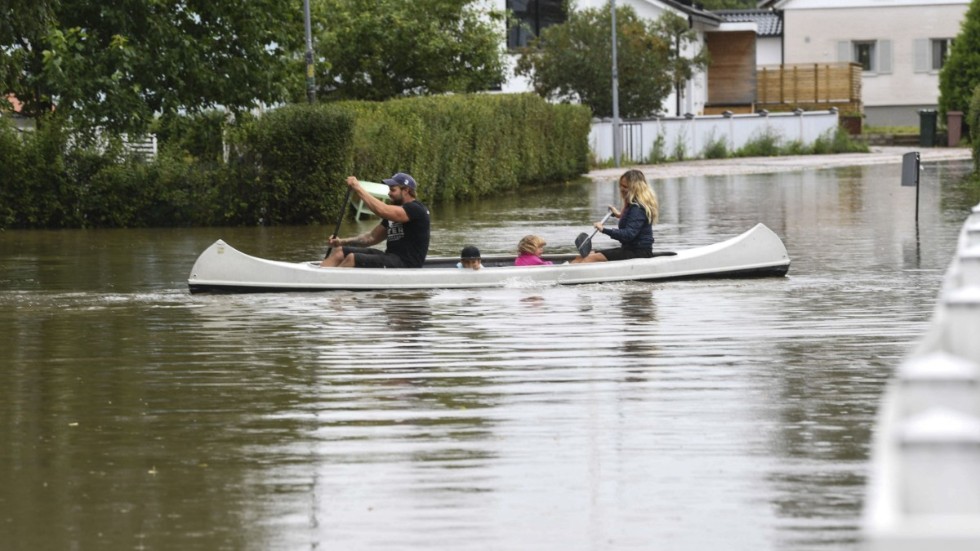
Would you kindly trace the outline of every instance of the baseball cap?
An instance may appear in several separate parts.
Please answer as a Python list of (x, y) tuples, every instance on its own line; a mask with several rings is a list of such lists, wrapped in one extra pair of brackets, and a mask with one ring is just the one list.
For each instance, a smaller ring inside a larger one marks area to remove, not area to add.
[(470, 245), (466, 245), (462, 250), (460, 255), (462, 260), (469, 260), (480, 259), (481, 255), (479, 250), (477, 247)]
[(413, 190), (415, 190), (417, 186), (415, 181), (411, 175), (398, 172), (388, 179), (384, 179), (383, 183), (389, 186), (406, 186)]

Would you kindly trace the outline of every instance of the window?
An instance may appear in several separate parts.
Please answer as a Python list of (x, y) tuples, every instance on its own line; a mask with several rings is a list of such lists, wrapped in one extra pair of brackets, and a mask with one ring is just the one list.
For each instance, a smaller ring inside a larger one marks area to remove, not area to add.
[(914, 73), (936, 73), (942, 69), (948, 57), (953, 43), (953, 39), (947, 38), (939, 38), (927, 39), (923, 38), (914, 40)]
[(952, 45), (952, 39), (931, 39), (931, 68), (934, 72), (940, 70), (943, 66), (946, 60)]
[(532, 39), (540, 34), (541, 30), (551, 25), (563, 23), (567, 18), (564, 5), (565, 0), (507, 0), (506, 7), (512, 14), (513, 20), (508, 30), (507, 45), (510, 49), (526, 46)]
[(861, 65), (865, 72), (873, 72), (877, 70), (875, 41), (861, 41), (859, 42), (853, 42), (853, 61)]
[(891, 40), (859, 40), (857, 41), (838, 41), (838, 61), (845, 62), (852, 62), (861, 65), (864, 73), (877, 74), (888, 74), (892, 72)]

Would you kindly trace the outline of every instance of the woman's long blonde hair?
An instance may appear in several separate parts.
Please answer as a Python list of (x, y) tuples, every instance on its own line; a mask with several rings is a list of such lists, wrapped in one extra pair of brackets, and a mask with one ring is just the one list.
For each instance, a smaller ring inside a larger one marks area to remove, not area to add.
[(624, 173), (619, 180), (620, 184), (625, 183), (627, 187), (625, 191), (621, 190), (621, 194), (624, 201), (624, 205), (623, 210), (634, 202), (638, 204), (644, 209), (647, 219), (652, 224), (656, 224), (659, 218), (659, 204), (656, 194), (647, 181), (642, 171), (635, 169), (631, 169)]

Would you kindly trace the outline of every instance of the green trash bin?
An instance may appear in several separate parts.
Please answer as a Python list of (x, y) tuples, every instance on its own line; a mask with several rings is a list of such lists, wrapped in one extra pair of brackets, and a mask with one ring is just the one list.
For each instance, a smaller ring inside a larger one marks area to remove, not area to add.
[(920, 118), (920, 128), (919, 145), (922, 147), (934, 147), (936, 142), (937, 122), (937, 111), (929, 109), (918, 110)]

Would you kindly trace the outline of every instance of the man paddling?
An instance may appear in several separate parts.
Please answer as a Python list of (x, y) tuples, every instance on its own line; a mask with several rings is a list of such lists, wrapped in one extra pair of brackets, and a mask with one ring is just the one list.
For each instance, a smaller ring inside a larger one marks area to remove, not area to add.
[[(331, 251), (321, 263), (321, 267), (398, 268), (420, 268), (425, 261), (430, 239), (430, 216), (427, 207), (416, 199), (416, 182), (409, 174), (397, 173), (388, 179), (384, 179), (383, 183), (389, 186), (390, 205), (374, 197), (363, 188), (355, 176), (348, 176), (346, 183), (371, 211), (382, 219), (381, 223), (370, 231), (355, 237), (341, 239), (333, 234), (329, 240)], [(387, 247), (384, 252), (370, 247), (387, 239)]]

